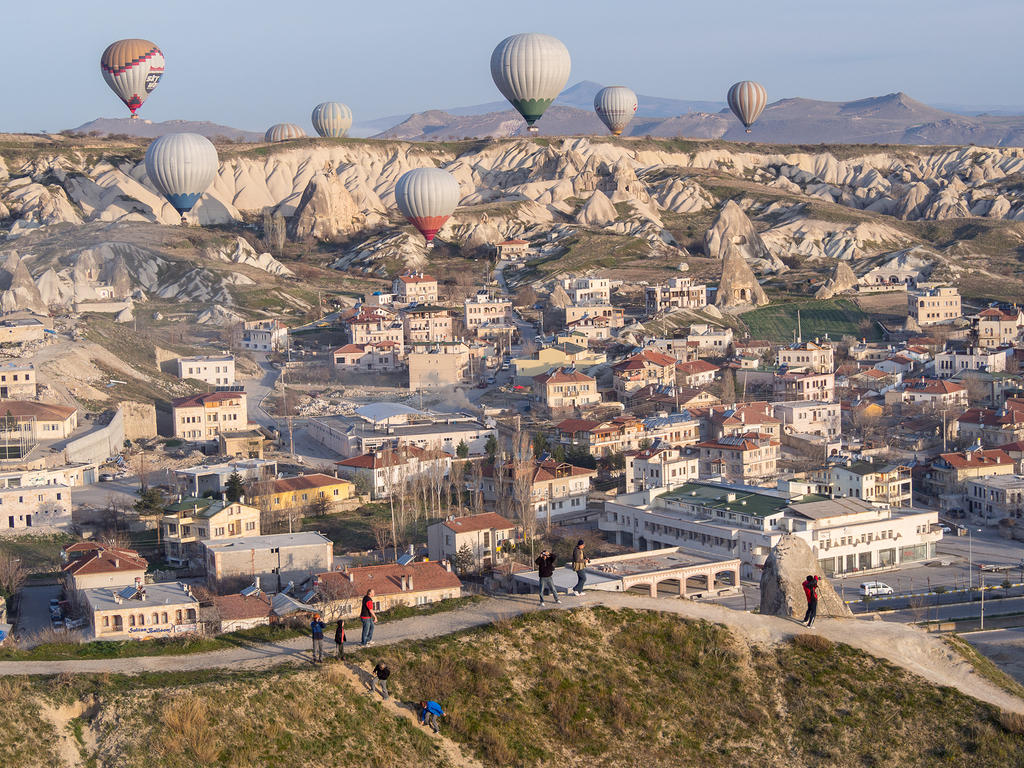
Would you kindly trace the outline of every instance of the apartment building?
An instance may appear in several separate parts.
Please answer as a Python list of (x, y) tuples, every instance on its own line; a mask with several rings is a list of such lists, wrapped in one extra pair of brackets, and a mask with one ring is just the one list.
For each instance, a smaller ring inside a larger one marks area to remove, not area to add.
[(160, 522), (161, 539), (164, 545), (165, 558), (171, 563), (201, 565), (203, 561), (202, 543), (261, 535), (261, 511), (258, 506), (237, 502), (229, 502), (223, 499), (199, 498), (192, 497), (179, 500), (168, 505)]
[(571, 277), (561, 279), (561, 285), (575, 305), (599, 304), (604, 305), (610, 305), (611, 282), (608, 278), (585, 277)]
[(0, 363), (0, 399), (26, 399), (31, 400), (37, 398), (37, 380), (34, 365), (30, 362), (18, 360), (11, 360)]
[(325, 502), (329, 514), (337, 504), (355, 498), (356, 494), (355, 486), (350, 480), (321, 473), (312, 473), (307, 475), (275, 479), (261, 485), (259, 490), (251, 499), (252, 503), (264, 510), (304, 512), (313, 504), (319, 501)]
[(705, 411), (696, 412), (702, 423), (702, 435), (715, 439), (727, 436), (733, 436), (751, 432), (766, 434), (777, 440), (781, 438), (781, 421), (773, 415), (772, 406), (769, 402), (752, 402), (726, 406), (712, 406)]
[(885, 404), (906, 403), (920, 407), (937, 409), (950, 408), (966, 408), (968, 404), (968, 393), (966, 387), (954, 382), (943, 379), (922, 379), (907, 380), (900, 386), (885, 393)]
[(508, 299), (497, 297), (492, 297), (484, 290), (474, 296), (466, 298), (464, 304), (464, 322), (467, 329), (471, 332), (475, 332), (483, 326), (492, 324), (499, 325), (510, 325), (514, 320), (511, 303)]
[(707, 305), (707, 289), (705, 284), (695, 283), (693, 279), (688, 277), (676, 277), (670, 279), (664, 284), (645, 287), (645, 305), (647, 314), (652, 315), (676, 309), (698, 309)]
[(222, 391), (189, 396), (172, 401), (172, 415), (174, 427), (174, 437), (191, 442), (216, 442), (221, 431), (236, 431), (247, 426), (246, 392), (242, 391)]
[(986, 446), (993, 447), (1024, 440), (1024, 408), (1016, 404), (1000, 409), (971, 408), (959, 416), (957, 420), (959, 434), (962, 440)]
[(731, 328), (714, 326), (709, 324), (692, 324), (686, 339), (687, 343), (696, 349), (698, 355), (708, 355), (714, 357), (726, 357), (732, 344), (733, 338), (733, 332)]
[(681, 386), (694, 387), (701, 387), (711, 385), (715, 380), (719, 371), (719, 367), (707, 361), (701, 360), (686, 362), (681, 362), (676, 365), (676, 383)]
[(409, 388), (413, 390), (452, 386), (468, 379), (470, 372), (471, 351), (467, 345), (461, 341), (447, 342), (415, 343), (410, 348), (406, 361), (409, 371)]
[(788, 401), (800, 400), (829, 402), (835, 400), (835, 376), (833, 372), (819, 373), (806, 369), (787, 369), (776, 374), (774, 382), (774, 391), (780, 399)]
[(480, 514), (456, 517), (452, 516), (441, 522), (433, 523), (427, 527), (427, 544), (428, 556), (431, 561), (447, 561), (452, 562), (463, 547), (468, 547), (472, 554), (476, 568), (491, 568), (499, 561), (506, 558), (502, 543), (517, 541), (516, 524), (496, 513), (487, 512)]
[(976, 322), (978, 345), (981, 349), (989, 349), (1008, 345), (1012, 346), (1017, 340), (1024, 323), (1024, 313), (1019, 309), (1006, 310), (994, 307), (990, 307), (980, 312), (977, 316)]
[(396, 450), (376, 450), (336, 462), (338, 474), (368, 488), (372, 499), (387, 499), (392, 492), (402, 487), (408, 482), (421, 475), (442, 478), (450, 475), (453, 454), (442, 451), (422, 448), (410, 445)]
[(970, 480), (984, 477), (1013, 475), (1016, 471), (1016, 464), (1012, 457), (1003, 450), (997, 449), (978, 449), (940, 454), (925, 472), (917, 490), (923, 501), (944, 511), (963, 509), (966, 484)]
[(394, 278), (392, 288), (396, 303), (405, 304), (436, 304), (438, 300), (438, 282), (434, 277), (421, 272), (409, 272)]
[(615, 364), (612, 368), (614, 389), (621, 399), (633, 392), (649, 385), (675, 386), (676, 382), (676, 368), (677, 360), (669, 355), (650, 349), (643, 350)]
[(242, 335), (242, 347), (247, 350), (266, 352), (278, 351), (287, 347), (288, 339), (288, 329), (276, 319), (264, 320), (247, 321), (243, 324)]
[(966, 480), (964, 492), (965, 510), (973, 517), (989, 525), (996, 524), (1005, 519), (1020, 519), (1024, 514), (1024, 476), (1013, 474), (978, 477)]
[(854, 498), (883, 503), (898, 507), (910, 506), (912, 502), (912, 480), (910, 467), (897, 463), (878, 461), (868, 457), (863, 459), (848, 458), (844, 461), (832, 463), (823, 471), (825, 484), (830, 494), (836, 497)]
[(335, 349), (331, 353), (334, 367), (339, 371), (364, 373), (377, 372), (390, 372), (399, 370), (403, 367), (399, 357), (399, 347), (393, 340), (360, 344), (351, 343)]
[(630, 493), (658, 488), (669, 490), (699, 479), (699, 450), (692, 447), (653, 447), (642, 450), (625, 452), (625, 461), (626, 492)]
[(606, 326), (612, 335), (625, 325), (624, 309), (608, 304), (591, 303), (592, 304), (572, 305), (563, 308), (564, 316), (564, 327), (569, 328), (581, 327), (581, 323), (586, 321), (592, 324), (598, 322), (598, 318), (603, 318), (602, 324)]
[(639, 450), (658, 441), (671, 446), (695, 445), (700, 439), (700, 423), (687, 413), (674, 413), (641, 419), (633, 416), (622, 416), (604, 421), (580, 419), (565, 419), (555, 426), (555, 440), (566, 448), (582, 449), (597, 458), (631, 450)]
[(834, 351), (831, 344), (814, 341), (807, 341), (780, 348), (777, 352), (777, 362), (779, 366), (785, 366), (793, 368), (804, 368), (819, 374), (831, 373), (835, 370), (834, 359)]
[(101, 588), (87, 589), (82, 592), (92, 639), (113, 640), (142, 640), (161, 637), (176, 637), (201, 631), (198, 620), (199, 602), (193, 595), (189, 585), (178, 582), (147, 584), (139, 582), (119, 589)]
[[(532, 460), (526, 471), (531, 475), (530, 497), (538, 522), (549, 524), (554, 520), (585, 511), (592, 480), (596, 475), (596, 470), (575, 466), (566, 462)], [(494, 465), (484, 465), (481, 479), (484, 501), (490, 505), (496, 505), (499, 499), (506, 500), (513, 499), (515, 495), (515, 471), (509, 466), (506, 471)]]
[(393, 343), (399, 358), (404, 354), (404, 326), (401, 320), (388, 310), (370, 311), (365, 310), (348, 320), (348, 325), (351, 343), (358, 345), (379, 345), (385, 342)]
[(702, 478), (717, 477), (728, 483), (737, 483), (745, 485), (774, 485), (777, 477), (777, 465), (780, 454), (780, 442), (767, 434), (752, 431), (737, 435), (730, 435), (698, 443), (696, 447), (699, 451), (699, 471)]
[(789, 433), (818, 435), (829, 438), (836, 437), (841, 434), (841, 404), (814, 400), (798, 400), (795, 401), (772, 403), (772, 414), (781, 424), (784, 430)]
[(950, 378), (969, 371), (982, 371), (990, 373), (996, 373), (1008, 370), (1014, 350), (1012, 346), (986, 347), (978, 346), (962, 350), (946, 349), (935, 354), (934, 361), (935, 376), (939, 378)]
[(936, 286), (914, 291), (908, 291), (908, 315), (922, 328), (934, 325), (951, 323), (962, 316), (961, 296), (956, 288), (951, 286)]
[(211, 386), (230, 386), (235, 384), (235, 361), (233, 355), (225, 354), (223, 355), (197, 356), (178, 358), (177, 363), (178, 377), (182, 379), (192, 379), (201, 381)]
[(535, 395), (550, 415), (555, 416), (594, 405), (602, 400), (597, 388), (597, 383), (595, 379), (571, 368), (558, 368), (548, 373), (539, 374), (533, 378)]
[(330, 570), (333, 565), (333, 541), (318, 532), (306, 531), (302, 532), (254, 536), (201, 542), (208, 584), (215, 587), (227, 582), (241, 583), (254, 581), (258, 577), (268, 590), (280, 591), (291, 583), (297, 586), (304, 584), (320, 573)]
[(406, 307), (400, 311), (403, 327), (404, 337), (406, 344), (411, 345), (416, 343), (449, 342), (454, 340), (454, 319), (452, 311), (445, 307), (426, 304)]

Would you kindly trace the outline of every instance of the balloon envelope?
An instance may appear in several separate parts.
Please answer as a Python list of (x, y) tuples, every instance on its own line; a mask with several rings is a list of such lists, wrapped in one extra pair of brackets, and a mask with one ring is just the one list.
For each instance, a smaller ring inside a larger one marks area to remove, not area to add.
[(145, 155), (145, 164), (148, 177), (157, 189), (180, 214), (190, 211), (215, 178), (219, 165), (218, 155), (212, 143), (202, 135), (191, 133), (173, 133), (159, 137), (150, 144)]
[(101, 57), (101, 71), (107, 84), (129, 109), (133, 118), (137, 117), (136, 112), (157, 85), (165, 70), (165, 62), (163, 54), (155, 44), (149, 41), (140, 39), (125, 39), (114, 42), (106, 48)]
[(622, 86), (609, 86), (601, 89), (595, 96), (594, 107), (596, 113), (613, 135), (619, 136), (637, 111), (638, 103), (636, 95), (630, 88)]
[(560, 40), (549, 35), (536, 33), (525, 33), (511, 36), (500, 42), (493, 52), (490, 63), (492, 77), (499, 90), (521, 114), (531, 128), (564, 87), (570, 74), (571, 62), (568, 50)]
[(449, 172), (438, 168), (419, 168), (408, 171), (399, 178), (395, 190), (396, 203), (402, 213), (423, 235), (429, 244), (438, 232), (456, 208), (461, 197), (459, 184)]
[(316, 106), (312, 113), (311, 119), (314, 128), (321, 137), (329, 137), (338, 138), (346, 135), (352, 124), (352, 113), (347, 105), (337, 102), (324, 102)]
[(280, 142), (305, 138), (306, 134), (299, 126), (289, 123), (280, 123), (272, 126), (265, 132), (265, 142)]
[(742, 81), (733, 85), (728, 91), (727, 100), (732, 111), (740, 119), (749, 134), (749, 128), (758, 118), (767, 104), (766, 90), (759, 84), (753, 81)]

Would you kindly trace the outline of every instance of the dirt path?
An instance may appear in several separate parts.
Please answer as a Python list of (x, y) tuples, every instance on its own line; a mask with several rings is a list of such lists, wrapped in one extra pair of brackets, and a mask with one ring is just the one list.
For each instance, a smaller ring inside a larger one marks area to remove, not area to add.
[[(418, 715), (414, 708), (398, 701), (392, 696), (385, 700), (381, 698), (379, 693), (370, 692), (371, 673), (361, 668), (346, 664), (338, 664), (330, 669), (346, 681), (362, 694), (370, 697), (386, 710), (395, 716), (406, 719), (417, 728), (431, 734), (430, 728), (420, 725)], [(447, 764), (455, 768), (483, 768), (482, 764), (471, 756), (465, 755), (459, 745), (444, 735), (443, 731), (432, 736)]]
[[(820, 618), (811, 631), (794, 620), (741, 612), (710, 603), (641, 597), (637, 595), (588, 591), (586, 597), (566, 599), (558, 606), (539, 607), (535, 598), (520, 596), (494, 597), (457, 611), (414, 617), (380, 625), (374, 635), (377, 646), (445, 635), (538, 610), (555, 610), (600, 603), (609, 607), (655, 610), (720, 623), (755, 643), (779, 644), (799, 633), (819, 634), (836, 642), (842, 642), (889, 661), (939, 685), (954, 687), (965, 693), (1006, 710), (1024, 713), (1024, 702), (977, 674), (972, 666), (938, 637), (910, 625), (853, 618)], [(310, 641), (304, 637), (283, 642), (188, 655), (86, 660), (23, 662), (0, 662), (0, 675), (47, 675), (63, 673), (111, 673), (134, 674), (142, 672), (176, 671), (216, 668), (266, 668), (290, 662), (310, 660)]]

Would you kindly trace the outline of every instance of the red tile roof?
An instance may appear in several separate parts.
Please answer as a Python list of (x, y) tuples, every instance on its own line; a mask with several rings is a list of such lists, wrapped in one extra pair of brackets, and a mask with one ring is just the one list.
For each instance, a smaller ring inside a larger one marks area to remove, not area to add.
[(539, 374), (532, 378), (540, 384), (572, 382), (591, 382), (595, 381), (593, 378), (573, 369), (558, 368), (550, 372)]
[(558, 423), (556, 429), (560, 432), (572, 433), (581, 432), (589, 432), (604, 423), (600, 421), (576, 419), (566, 419)]
[(677, 359), (664, 353), (649, 349), (645, 349), (640, 352), (629, 357), (613, 366), (613, 371), (641, 369), (649, 364), (660, 367), (673, 366), (677, 363)]
[(691, 362), (679, 363), (676, 366), (676, 370), (687, 375), (712, 372), (719, 370), (719, 367), (705, 360), (696, 360)]
[(32, 401), (12, 400), (1, 400), (0, 405), (0, 415), (5, 416), (9, 414), (15, 418), (24, 417), (33, 417), (38, 421), (65, 421), (78, 410), (74, 407)]
[(333, 350), (333, 354), (344, 354), (363, 353), (365, 350), (363, 346), (356, 344), (350, 343)]
[(349, 482), (348, 480), (336, 478), (325, 474), (316, 473), (302, 476), (278, 479), (274, 481), (274, 492), (279, 492), (296, 491), (327, 487)]
[(251, 596), (247, 596), (240, 594), (234, 594), (215, 596), (213, 600), (217, 613), (221, 621), (228, 621), (269, 617), (271, 613), (272, 601), (265, 593)]
[(911, 389), (915, 392), (929, 394), (951, 394), (959, 392), (966, 391), (965, 387), (947, 380), (919, 379), (920, 380), (908, 381), (906, 389)]
[(221, 403), (229, 401), (240, 400), (246, 396), (244, 392), (225, 391), (221, 392), (204, 393), (176, 399), (172, 401), (173, 408), (194, 407), (203, 406), (208, 403)]
[(140, 570), (145, 571), (148, 566), (148, 561), (140, 556), (134, 550), (113, 548), (100, 548), (71, 561), (63, 566), (63, 572), (73, 576)]
[(955, 469), (965, 469), (987, 467), (995, 465), (1013, 465), (1013, 459), (1001, 449), (992, 449), (990, 450), (978, 450), (962, 452), (940, 454), (940, 458), (944, 460)]
[(507, 530), (515, 528), (516, 524), (496, 513), (483, 513), (479, 514), (459, 517), (442, 522), (444, 526), (457, 533), (466, 533), (485, 530)]
[(406, 594), (450, 588), (461, 588), (461, 582), (456, 575), (437, 562), (413, 562), (405, 566), (393, 564), (349, 568), (347, 572), (336, 571), (320, 574), (317, 578), (328, 595), (334, 590), (354, 596), (364, 595), (371, 587), (378, 596), (402, 594), (402, 576), (412, 577), (412, 590), (407, 590)]

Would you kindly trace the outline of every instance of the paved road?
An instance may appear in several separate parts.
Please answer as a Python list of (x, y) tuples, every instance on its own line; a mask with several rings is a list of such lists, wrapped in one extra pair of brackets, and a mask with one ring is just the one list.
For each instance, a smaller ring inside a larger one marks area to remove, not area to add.
[[(927, 620), (951, 620), (969, 618), (979, 618), (981, 613), (981, 601), (976, 599), (972, 602), (936, 606), (932, 595), (927, 602), (920, 607), (881, 612), (879, 615), (886, 621), (905, 622), (917, 622)], [(987, 592), (985, 602), (985, 613), (986, 617), (1002, 614), (1024, 613), (1024, 597), (997, 598), (993, 592)]]
[(248, 417), (250, 423), (255, 423), (265, 426), (276, 426), (276, 420), (262, 408), (262, 400), (273, 390), (280, 371), (269, 364), (265, 357), (256, 361), (261, 369), (261, 374), (259, 378), (247, 379), (243, 381), (246, 390)]
[(1004, 671), (1019, 682), (1024, 683), (1024, 628), (1012, 628), (966, 633), (961, 636), (995, 663)]
[(33, 634), (51, 626), (49, 607), (49, 599), (54, 598), (60, 598), (62, 589), (57, 585), (24, 586), (21, 595), (20, 612), (15, 630), (19, 636)]

